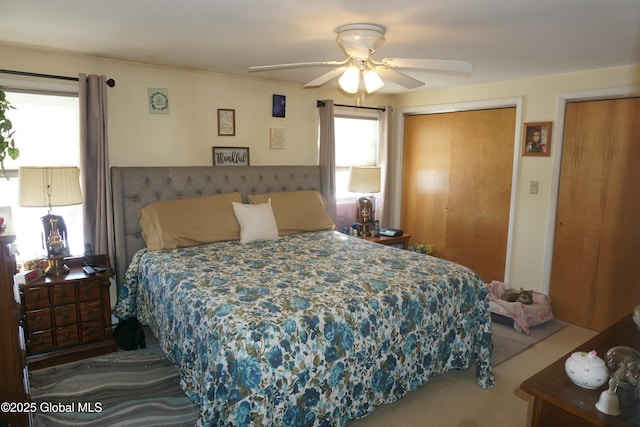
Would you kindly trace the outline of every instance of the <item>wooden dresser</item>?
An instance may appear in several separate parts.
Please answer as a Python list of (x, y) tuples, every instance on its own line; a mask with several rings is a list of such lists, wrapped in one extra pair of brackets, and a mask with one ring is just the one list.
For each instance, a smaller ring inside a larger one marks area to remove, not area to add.
[(585, 389), (573, 384), (567, 375), (564, 367), (566, 359), (575, 351), (581, 351), (588, 352), (594, 349), (602, 358), (609, 349), (615, 346), (628, 346), (640, 350), (640, 331), (633, 321), (632, 316), (628, 315), (546, 368), (524, 381), (520, 387), (535, 398), (532, 413), (532, 427), (578, 427), (594, 426), (603, 427), (607, 426), (626, 427), (638, 426), (640, 422), (640, 408), (635, 405), (621, 408), (622, 412), (621, 416), (611, 416), (600, 412), (594, 407), (602, 391), (607, 389), (608, 385), (604, 385), (596, 390)]
[(88, 276), (82, 269), (84, 258), (67, 258), (64, 263), (71, 268), (67, 274), (57, 277), (46, 276), (28, 285), (19, 285), (24, 309), (23, 313), (27, 336), (28, 364), (32, 370), (111, 352), (117, 350), (112, 334), (109, 290), (110, 279), (113, 274), (107, 255), (95, 255), (94, 260), (96, 266), (105, 268), (104, 272)]
[[(28, 368), (26, 364), (24, 334), (22, 332), (20, 324), (20, 314), (22, 310), (16, 296), (13, 277), (16, 272), (15, 247), (14, 248), (15, 235), (10, 208), (6, 207), (0, 207), (0, 214), (4, 219), (4, 227), (0, 232), (0, 316), (1, 320), (0, 325), (0, 402), (3, 402), (3, 408), (0, 414), (0, 422), (7, 423), (15, 427), (28, 426), (30, 417), (23, 405), (30, 401)], [(14, 406), (5, 408), (6, 402)]]

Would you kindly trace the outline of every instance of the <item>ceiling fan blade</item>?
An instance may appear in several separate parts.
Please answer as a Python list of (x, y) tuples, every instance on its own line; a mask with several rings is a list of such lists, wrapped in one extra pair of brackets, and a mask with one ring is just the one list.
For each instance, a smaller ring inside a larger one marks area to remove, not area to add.
[(388, 68), (384, 66), (375, 67), (375, 72), (384, 80), (388, 80), (395, 83), (408, 89), (414, 89), (418, 87), (423, 86), (425, 83), (398, 71), (392, 68)]
[(395, 58), (394, 58), (384, 58), (381, 63), (390, 68), (408, 68), (428, 70), (432, 71), (454, 73), (467, 75), (472, 73), (474, 69), (473, 65), (470, 62), (464, 61), (430, 59)]
[(272, 65), (252, 66), (248, 67), (248, 71), (264, 71), (281, 69), (294, 68), (298, 68), (318, 66), (330, 66), (341, 65), (345, 64), (350, 58), (340, 61), (325, 61), (307, 62), (299, 63), (277, 64)]
[(310, 87), (316, 87), (320, 86), (341, 75), (344, 71), (346, 67), (338, 67), (334, 69), (309, 82), (304, 85), (305, 88)]

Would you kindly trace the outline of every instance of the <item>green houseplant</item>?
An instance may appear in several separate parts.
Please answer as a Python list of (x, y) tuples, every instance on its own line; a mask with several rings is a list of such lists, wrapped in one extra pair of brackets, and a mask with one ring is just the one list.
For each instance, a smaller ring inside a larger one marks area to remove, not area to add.
[(7, 100), (5, 92), (0, 87), (0, 175), (6, 177), (6, 173), (4, 165), (4, 161), (7, 156), (14, 160), (18, 158), (19, 154), (19, 149), (15, 147), (15, 142), (13, 138), (14, 131), (12, 131), (12, 123), (6, 116), (7, 111), (14, 108), (8, 100)]

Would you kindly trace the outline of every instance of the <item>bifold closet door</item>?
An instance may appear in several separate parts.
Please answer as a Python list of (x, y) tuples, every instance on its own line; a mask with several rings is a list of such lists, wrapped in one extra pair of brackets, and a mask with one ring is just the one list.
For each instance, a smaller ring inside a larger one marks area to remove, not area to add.
[(463, 264), (475, 270), (487, 282), (504, 279), (510, 205), (516, 108), (504, 108), (450, 113), (406, 116), (404, 120), (402, 209), (401, 214), (402, 228), (412, 235), (412, 242), (433, 243), (435, 256)]
[(600, 331), (631, 312), (640, 300), (640, 98), (619, 99), (570, 103), (566, 106), (561, 169), (555, 232), (550, 289), (554, 314), (559, 319), (591, 329)]

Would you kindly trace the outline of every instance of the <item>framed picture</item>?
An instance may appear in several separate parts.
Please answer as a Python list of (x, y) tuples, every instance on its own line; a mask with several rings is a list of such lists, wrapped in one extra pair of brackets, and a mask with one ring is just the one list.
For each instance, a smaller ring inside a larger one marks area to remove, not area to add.
[(164, 88), (148, 88), (148, 94), (149, 112), (152, 114), (169, 114), (169, 106), (168, 89)]
[(552, 131), (552, 122), (531, 122), (526, 124), (525, 122), (523, 135), (522, 156), (550, 156)]
[(218, 136), (235, 136), (235, 109), (217, 109), (218, 131)]
[(213, 159), (213, 166), (250, 166), (249, 147), (212, 147)]
[(286, 113), (286, 96), (274, 94), (272, 102), (272, 117), (285, 117)]
[(286, 128), (270, 128), (270, 148), (286, 148)]

